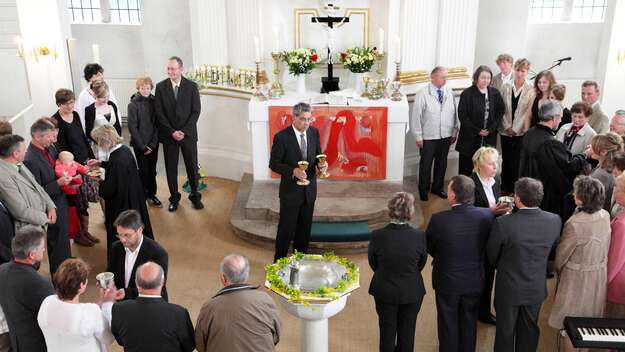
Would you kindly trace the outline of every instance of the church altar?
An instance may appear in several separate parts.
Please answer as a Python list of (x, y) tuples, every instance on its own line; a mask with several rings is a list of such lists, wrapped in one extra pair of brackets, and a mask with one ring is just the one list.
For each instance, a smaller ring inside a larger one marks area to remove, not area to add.
[[(389, 99), (371, 100), (360, 98), (351, 98), (346, 105), (313, 105), (313, 126), (320, 129), (322, 149), (328, 156), (330, 180), (378, 180), (402, 182), (404, 173), (404, 143), (409, 121), (409, 107), (405, 95), (401, 101), (393, 101)], [(261, 101), (250, 99), (248, 121), (252, 137), (252, 151), (253, 173), (255, 181), (270, 180), (275, 177), (268, 166), (273, 135), (280, 130), (290, 125), (291, 107), (300, 101), (309, 102), (311, 97), (302, 97), (293, 92), (287, 92), (281, 99)]]

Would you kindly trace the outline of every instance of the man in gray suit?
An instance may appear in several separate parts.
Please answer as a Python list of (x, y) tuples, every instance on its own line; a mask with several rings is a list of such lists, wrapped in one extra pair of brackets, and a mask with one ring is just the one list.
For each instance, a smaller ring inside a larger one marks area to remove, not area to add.
[(543, 195), (543, 187), (540, 181), (526, 177), (518, 180), (515, 184), (515, 202), (518, 212), (497, 218), (494, 223), (487, 245), (487, 255), (491, 264), (497, 268), (497, 278), (495, 288), (495, 305), (497, 316), (496, 333), (494, 351), (498, 352), (509, 351), (536, 351), (538, 345), (539, 329), (537, 324), (540, 308), (547, 295), (546, 280), (546, 270), (549, 253), (559, 236), (561, 227), (560, 216), (539, 209)]
[(609, 131), (609, 118), (603, 111), (599, 102), (600, 91), (598, 83), (595, 81), (584, 81), (582, 84), (581, 95), (582, 101), (583, 101), (592, 107), (592, 113), (589, 124), (597, 134), (603, 134)]
[(49, 279), (45, 278), (37, 273), (45, 250), (45, 232), (39, 227), (25, 226), (18, 230), (12, 241), (12, 252), (15, 259), (11, 262), (0, 265), (0, 302), (0, 306), (5, 314), (6, 321), (8, 325), (12, 348), (12, 352), (46, 351), (46, 343), (37, 321), (38, 312), (42, 302), (48, 296), (54, 294), (52, 285)]
[(44, 228), (48, 225), (56, 223), (56, 206), (43, 187), (39, 185), (33, 175), (23, 163), (26, 151), (26, 146), (23, 138), (18, 135), (8, 135), (0, 137), (0, 198), (13, 217), (16, 231), (27, 225), (32, 225)]

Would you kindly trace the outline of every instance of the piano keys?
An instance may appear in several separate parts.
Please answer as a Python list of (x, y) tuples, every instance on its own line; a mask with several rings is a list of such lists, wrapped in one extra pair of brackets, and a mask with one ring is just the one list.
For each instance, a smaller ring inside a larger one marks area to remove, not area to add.
[(615, 349), (625, 350), (625, 319), (584, 318), (582, 317), (566, 317), (564, 321), (564, 326), (569, 337), (574, 347), (579, 348), (592, 348)]

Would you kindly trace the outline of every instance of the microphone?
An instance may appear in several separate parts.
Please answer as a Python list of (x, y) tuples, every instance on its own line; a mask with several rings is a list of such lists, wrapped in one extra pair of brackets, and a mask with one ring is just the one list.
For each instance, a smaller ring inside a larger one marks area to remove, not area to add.
[(566, 58), (562, 58), (554, 61), (560, 63), (564, 61), (571, 61), (572, 59), (572, 57), (564, 57)]

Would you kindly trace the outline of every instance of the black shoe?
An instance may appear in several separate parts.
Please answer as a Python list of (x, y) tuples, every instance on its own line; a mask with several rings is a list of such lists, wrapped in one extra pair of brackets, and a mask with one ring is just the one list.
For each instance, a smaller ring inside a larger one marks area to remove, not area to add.
[(200, 199), (196, 200), (193, 200), (192, 202), (194, 209), (199, 210), (204, 208), (204, 206)]
[(177, 202), (173, 202), (169, 204), (168, 211), (170, 212), (174, 212), (176, 211), (178, 207), (178, 203)]
[(434, 191), (430, 193), (434, 194), (443, 199), (447, 199), (448, 197), (447, 193), (443, 191), (434, 192)]
[(491, 314), (487, 315), (489, 316), (482, 316), (478, 317), (478, 320), (483, 323), (486, 324), (492, 325), (496, 325), (496, 317)]
[(428, 197), (427, 193), (420, 193), (420, 200), (426, 202), (424, 201), (428, 201)]
[(162, 208), (162, 202), (155, 196), (149, 198), (149, 203), (154, 207), (158, 208)]

